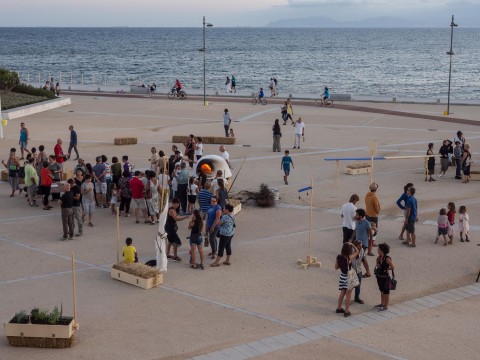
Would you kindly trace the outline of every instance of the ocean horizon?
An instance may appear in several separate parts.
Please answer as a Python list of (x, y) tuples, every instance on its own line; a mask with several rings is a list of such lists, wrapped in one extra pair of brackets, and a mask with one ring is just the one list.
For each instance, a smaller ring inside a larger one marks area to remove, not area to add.
[[(321, 93), (324, 86), (329, 86), (333, 92), (372, 96), (398, 96), (428, 98), (443, 98), (447, 96), (450, 40), (450, 28), (330, 28), (214, 27), (206, 29), (206, 62), (207, 88), (211, 90), (223, 90), (226, 76), (236, 75), (238, 89), (255, 90), (261, 86), (267, 88), (271, 77), (277, 77), (280, 91), (291, 93)], [(42, 82), (53, 76), (57, 81), (61, 78), (64, 86), (71, 82), (78, 84), (83, 80), (84, 84), (124, 85), (135, 83), (170, 85), (179, 77), (188, 89), (203, 89), (203, 53), (198, 51), (203, 45), (203, 31), (201, 27), (179, 27), (175, 28), (110, 26), (106, 27), (0, 27), (0, 66), (17, 71), (23, 81)], [(451, 99), (478, 99), (480, 79), (478, 60), (480, 56), (480, 28), (462, 28), (454, 29)]]

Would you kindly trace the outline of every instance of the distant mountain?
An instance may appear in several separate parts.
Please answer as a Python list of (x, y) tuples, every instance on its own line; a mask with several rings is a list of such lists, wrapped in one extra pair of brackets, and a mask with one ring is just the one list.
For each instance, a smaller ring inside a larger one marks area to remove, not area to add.
[(375, 17), (354, 21), (337, 21), (328, 17), (321, 16), (319, 17), (312, 17), (292, 19), (283, 19), (270, 22), (264, 26), (267, 27), (285, 27), (308, 28), (397, 28), (420, 27), (429, 27), (433, 24), (426, 24), (394, 17)]

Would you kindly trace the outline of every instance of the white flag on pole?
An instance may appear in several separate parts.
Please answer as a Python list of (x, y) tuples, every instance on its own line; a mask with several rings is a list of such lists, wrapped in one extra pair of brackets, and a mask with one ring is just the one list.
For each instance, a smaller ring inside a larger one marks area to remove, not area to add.
[(167, 272), (167, 264), (168, 262), (166, 254), (166, 247), (167, 235), (165, 230), (165, 226), (168, 213), (169, 205), (168, 197), (165, 202), (165, 205), (159, 219), (159, 225), (157, 235), (155, 241), (156, 254), (156, 258), (157, 268), (160, 272), (165, 273)]

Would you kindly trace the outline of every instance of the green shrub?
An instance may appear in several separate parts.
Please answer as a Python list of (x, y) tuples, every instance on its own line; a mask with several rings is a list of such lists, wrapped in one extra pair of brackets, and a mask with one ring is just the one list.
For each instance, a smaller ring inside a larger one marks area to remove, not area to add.
[(17, 73), (13, 71), (11, 71), (5, 68), (0, 68), (0, 90), (4, 90), (6, 94), (7, 93), (20, 83), (20, 81)]
[(255, 194), (255, 196), (256, 204), (261, 207), (273, 207), (275, 204), (274, 195), (273, 193), (266, 184), (262, 183), (260, 186), (259, 192)]
[(39, 97), (26, 94), (20, 94), (12, 92), (2, 94), (0, 90), (1, 102), (2, 110), (6, 110), (23, 106), (37, 103), (49, 100), (49, 98), (45, 97)]
[(36, 323), (46, 323), (49, 317), (49, 311), (47, 310), (41, 310), (38, 308), (33, 308), (31, 312), (32, 321)]
[(12, 92), (31, 95), (33, 96), (44, 97), (48, 97), (46, 98), (51, 99), (55, 98), (55, 96), (50, 90), (46, 90), (42, 88), (37, 88), (30, 85), (27, 85), (22, 83), (15, 86), (12, 90)]
[(20, 310), (22, 311), (16, 312), (14, 318), (15, 322), (20, 324), (24, 324), (28, 323), (29, 319), (29, 315), (27, 314), (25, 310)]
[(63, 306), (62, 305), (60, 311), (56, 305), (55, 307), (49, 314), (47, 319), (49, 324), (53, 325), (57, 324), (60, 320), (62, 316), (63, 308)]

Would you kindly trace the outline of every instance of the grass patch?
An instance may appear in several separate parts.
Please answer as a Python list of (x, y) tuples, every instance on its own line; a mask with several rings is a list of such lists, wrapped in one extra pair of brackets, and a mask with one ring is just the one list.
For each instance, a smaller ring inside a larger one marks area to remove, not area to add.
[(26, 94), (10, 92), (6, 93), (0, 91), (1, 101), (2, 110), (7, 110), (23, 106), (37, 103), (45, 101), (50, 100), (47, 96), (35, 96)]

